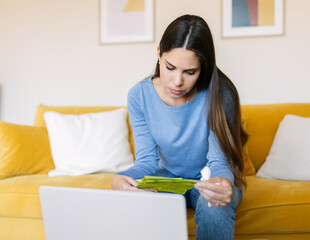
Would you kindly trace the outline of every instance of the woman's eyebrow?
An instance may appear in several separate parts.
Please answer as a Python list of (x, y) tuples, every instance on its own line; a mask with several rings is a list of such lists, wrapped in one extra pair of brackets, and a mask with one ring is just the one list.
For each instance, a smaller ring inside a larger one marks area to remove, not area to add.
[[(199, 70), (200, 67), (195, 68), (187, 69), (184, 71), (195, 71)], [(172, 67), (177, 68), (175, 66), (165, 59), (165, 62)]]
[(169, 65), (175, 68), (176, 67), (165, 59), (165, 62)]
[(199, 70), (200, 67), (195, 68), (188, 69), (185, 71), (195, 71)]

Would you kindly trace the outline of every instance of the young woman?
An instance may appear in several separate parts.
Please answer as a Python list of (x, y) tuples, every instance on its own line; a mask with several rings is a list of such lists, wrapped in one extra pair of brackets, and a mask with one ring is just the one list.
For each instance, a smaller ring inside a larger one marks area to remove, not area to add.
[[(236, 88), (224, 73), (216, 67), (214, 45), (210, 30), (206, 22), (201, 17), (190, 15), (185, 15), (176, 19), (168, 26), (163, 35), (158, 48), (158, 60), (154, 75), (140, 82), (131, 89), (128, 95), (128, 107), (130, 122), (133, 128), (136, 161), (134, 166), (127, 170), (114, 175), (111, 180), (112, 188), (120, 190), (143, 191), (136, 188), (137, 183), (135, 179), (142, 178), (147, 175), (155, 175), (169, 177), (180, 177), (188, 179), (201, 179), (200, 171), (207, 165), (211, 170), (211, 176), (209, 180), (196, 183), (194, 188), (188, 191), (185, 195), (188, 206), (195, 209), (195, 220), (197, 224), (197, 239), (234, 239), (234, 223), (236, 209), (242, 197), (242, 187), (246, 185), (243, 170), (243, 146), (247, 140), (247, 134), (242, 130), (239, 98)], [(208, 202), (213, 206), (208, 208)]]

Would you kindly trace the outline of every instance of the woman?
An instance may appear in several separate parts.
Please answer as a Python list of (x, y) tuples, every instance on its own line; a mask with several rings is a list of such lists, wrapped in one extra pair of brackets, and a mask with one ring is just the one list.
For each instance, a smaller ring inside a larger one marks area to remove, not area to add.
[(210, 30), (206, 22), (198, 16), (184, 15), (173, 21), (166, 29), (158, 47), (158, 61), (154, 75), (140, 82), (131, 89), (128, 95), (128, 108), (130, 121), (133, 129), (136, 153), (136, 161), (134, 166), (127, 170), (114, 175), (111, 179), (112, 188), (122, 190), (143, 191), (134, 187), (138, 184), (136, 180), (147, 175), (155, 175), (169, 177), (180, 177), (190, 179), (201, 179), (201, 170), (207, 165), (211, 170), (211, 176), (209, 180), (196, 183), (194, 188), (188, 191), (185, 195), (188, 206), (195, 209), (195, 220), (197, 224), (196, 239), (234, 239), (234, 221), (236, 209), (242, 197), (242, 187), (246, 185), (243, 173), (243, 154), (242, 149), (247, 140), (247, 135), (243, 130), (241, 126), (240, 106), (238, 93), (232, 82), (216, 67), (214, 45)]

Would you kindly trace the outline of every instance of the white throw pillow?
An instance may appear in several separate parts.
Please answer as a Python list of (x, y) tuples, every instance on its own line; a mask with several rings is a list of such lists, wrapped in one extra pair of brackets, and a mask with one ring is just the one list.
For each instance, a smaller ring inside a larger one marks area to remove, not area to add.
[(282, 121), (281, 121), (269, 153), (265, 162), (259, 170), (256, 176), (263, 178), (287, 180), (293, 180), (310, 181), (310, 118), (307, 118), (294, 115), (286, 115)]
[(116, 172), (125, 170), (133, 165), (133, 157), (128, 139), (127, 113), (126, 109), (121, 108), (117, 110), (97, 113), (93, 113), (77, 115), (67, 114), (62, 114), (54, 112), (45, 112), (44, 117), (48, 132), (53, 160), (55, 165), (55, 169), (49, 172), (48, 176), (62, 176), (67, 175), (74, 176), (92, 173), (107, 172)]

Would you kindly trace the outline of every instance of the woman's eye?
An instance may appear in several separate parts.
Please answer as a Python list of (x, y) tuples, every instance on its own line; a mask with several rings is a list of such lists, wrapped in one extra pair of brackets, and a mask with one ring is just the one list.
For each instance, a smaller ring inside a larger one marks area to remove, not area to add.
[(190, 75), (193, 75), (197, 72), (186, 72)]
[(170, 71), (174, 70), (174, 68), (166, 66), (166, 68)]

